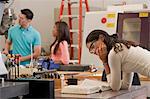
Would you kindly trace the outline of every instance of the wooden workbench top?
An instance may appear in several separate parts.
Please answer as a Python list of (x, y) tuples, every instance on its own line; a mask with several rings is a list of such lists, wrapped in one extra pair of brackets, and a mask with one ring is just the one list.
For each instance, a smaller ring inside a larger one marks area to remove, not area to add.
[[(90, 72), (77, 72), (63, 71), (58, 71), (59, 74), (64, 74), (66, 79), (72, 76), (79, 79), (80, 80), (82, 80), (86, 78), (87, 79), (96, 79), (100, 80), (102, 76), (102, 72), (101, 71), (93, 72), (94, 73)], [(140, 80), (143, 81), (150, 81), (150, 78), (147, 77), (139, 74)]]
[(61, 91), (60, 90), (56, 90), (55, 93), (55, 98), (58, 99), (65, 99), (63, 98), (68, 99), (88, 99), (86, 98), (91, 99), (146, 99), (147, 96), (146, 91), (147, 93), (147, 87), (145, 86), (140, 87), (142, 86), (134, 86), (129, 90), (121, 90), (117, 92), (118, 91), (112, 91), (112, 90), (99, 93), (92, 94), (88, 95), (84, 95), (70, 94), (61, 94)]

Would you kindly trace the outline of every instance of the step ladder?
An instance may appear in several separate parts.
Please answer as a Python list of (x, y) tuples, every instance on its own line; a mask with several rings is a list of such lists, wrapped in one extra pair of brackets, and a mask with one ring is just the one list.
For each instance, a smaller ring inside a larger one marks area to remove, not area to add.
[[(60, 21), (64, 18), (68, 18), (69, 23), (67, 24), (69, 24), (70, 32), (70, 38), (71, 42), (70, 51), (70, 56), (71, 62), (75, 63), (79, 63), (80, 65), (81, 58), (82, 42), (82, 30), (83, 32), (82, 27), (82, 23), (83, 19), (82, 10), (83, 4), (85, 4), (86, 12), (88, 12), (89, 11), (88, 0), (62, 0), (61, 3), (59, 15), (59, 19)], [(79, 7), (78, 11), (79, 15), (72, 15), (72, 11), (71, 8), (73, 4), (78, 4), (78, 9)], [(78, 29), (73, 29), (73, 27), (72, 20), (76, 18), (78, 18)], [(77, 33), (78, 37), (78, 44), (74, 44), (73, 41), (74, 37), (73, 39), (73, 33)], [(74, 58), (74, 48), (77, 48), (78, 50), (78, 59), (76, 60), (72, 59)], [(65, 3), (69, 4), (68, 5), (68, 13), (67, 15), (63, 15)]]

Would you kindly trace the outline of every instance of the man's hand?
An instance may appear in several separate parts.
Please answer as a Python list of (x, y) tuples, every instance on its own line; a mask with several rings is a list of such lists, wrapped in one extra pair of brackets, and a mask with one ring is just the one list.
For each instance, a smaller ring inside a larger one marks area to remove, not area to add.
[(6, 42), (4, 51), (2, 51), (2, 54), (7, 54), (5, 55), (9, 54), (9, 52), (12, 42), (7, 39)]
[(103, 63), (107, 63), (107, 59), (108, 61), (107, 56), (108, 53), (107, 49), (106, 44), (105, 46), (104, 42), (101, 42), (99, 48), (99, 57), (102, 61)]
[(9, 54), (8, 50), (4, 50), (3, 52), (2, 50), (2, 54), (8, 55)]

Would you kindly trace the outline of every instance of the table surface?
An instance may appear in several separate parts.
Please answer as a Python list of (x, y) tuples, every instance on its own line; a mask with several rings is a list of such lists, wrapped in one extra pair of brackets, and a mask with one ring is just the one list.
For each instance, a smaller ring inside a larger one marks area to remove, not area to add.
[(112, 90), (99, 93), (92, 94), (88, 95), (84, 95), (70, 94), (61, 94), (61, 90), (56, 90), (55, 93), (55, 98), (58, 99), (58, 98), (61, 99), (61, 98), (64, 99), (62, 98), (68, 99), (73, 98), (77, 99), (86, 98), (84, 99), (90, 98), (95, 99), (93, 98), (108, 99), (117, 99), (115, 98), (120, 99), (137, 99), (137, 97), (140, 97), (140, 99), (142, 95), (142, 98), (146, 98), (147, 97), (146, 93), (147, 91), (147, 87), (145, 86), (140, 87), (142, 86), (133, 86), (129, 89), (131, 90), (121, 90), (117, 92), (118, 91), (112, 91)]
[(3, 82), (5, 83), (0, 83), (0, 89), (6, 87), (10, 87), (20, 85), (29, 84), (25, 82)]
[[(96, 79), (100, 80), (102, 76), (102, 72), (101, 71), (93, 72), (94, 73), (90, 72), (77, 72), (63, 71), (56, 71), (60, 74), (64, 74), (66, 78), (66, 79), (71, 77), (73, 74), (73, 77), (78, 78), (80, 80), (82, 80), (86, 78), (89, 79)], [(143, 81), (150, 81), (150, 78), (147, 77), (139, 74), (140, 80)]]
[(13, 97), (25, 95), (29, 94), (29, 83), (27, 82), (3, 82), (5, 83), (0, 83), (0, 99), (7, 99)]

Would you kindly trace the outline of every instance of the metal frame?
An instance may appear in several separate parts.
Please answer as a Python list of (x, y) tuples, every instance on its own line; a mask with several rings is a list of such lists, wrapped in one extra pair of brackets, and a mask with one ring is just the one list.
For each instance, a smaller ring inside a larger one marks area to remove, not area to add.
[(146, 12), (148, 13), (148, 16), (146, 17), (139, 17), (140, 12), (138, 13), (139, 12), (135, 13), (120, 13), (118, 14), (118, 18), (117, 33), (119, 34), (120, 38), (122, 38), (123, 28), (123, 23), (124, 19), (129, 18), (140, 18), (141, 20), (141, 27), (140, 38), (140, 42), (138, 43), (142, 44), (140, 45), (150, 50), (150, 12)]

